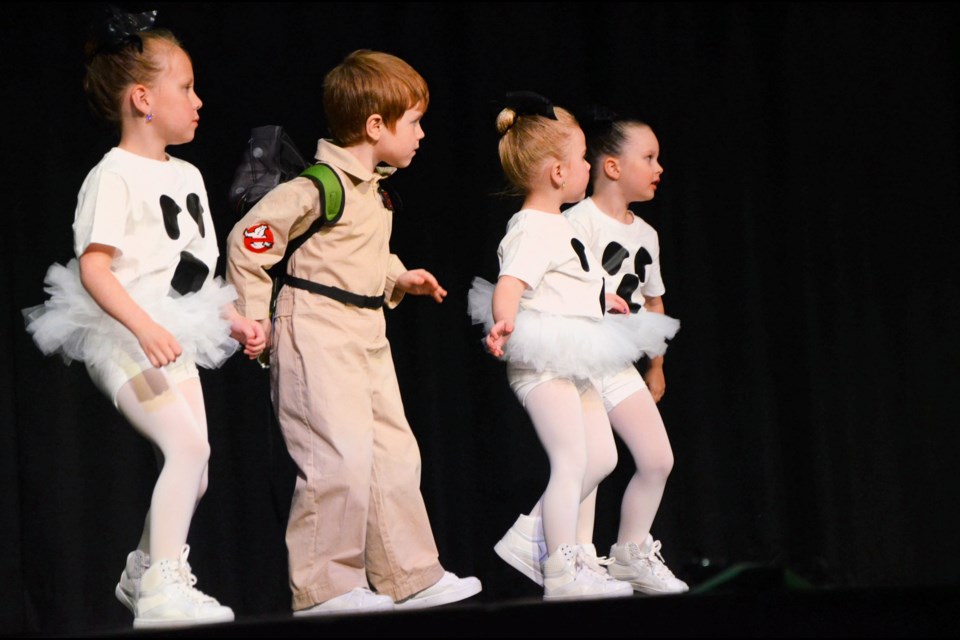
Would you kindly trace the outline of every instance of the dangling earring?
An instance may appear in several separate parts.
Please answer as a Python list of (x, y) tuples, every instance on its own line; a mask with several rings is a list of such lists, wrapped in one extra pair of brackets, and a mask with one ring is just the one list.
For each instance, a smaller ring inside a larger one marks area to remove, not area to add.
[(148, 113), (145, 118), (146, 122), (148, 123), (152, 122), (154, 116), (153, 116), (152, 112), (150, 113)]
[(564, 180), (562, 181), (561, 190), (562, 190), (566, 188), (566, 181)]

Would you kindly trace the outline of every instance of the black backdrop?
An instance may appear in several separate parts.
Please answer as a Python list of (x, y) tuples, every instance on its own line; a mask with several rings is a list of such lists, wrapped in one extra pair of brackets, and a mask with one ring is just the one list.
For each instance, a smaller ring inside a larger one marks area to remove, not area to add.
[[(193, 57), (203, 109), (197, 140), (171, 152), (196, 164), (205, 177), (221, 242), (235, 220), (224, 195), (251, 126), (282, 123), (305, 153), (325, 131), (319, 99), (323, 74), (354, 48), (378, 48), (404, 57), (429, 80), (432, 96), (423, 144), (414, 164), (395, 179), (407, 209), (397, 218), (392, 246), (408, 265), (429, 267), (451, 292), (443, 306), (412, 298), (387, 315), (401, 387), (424, 457), (423, 488), (445, 566), (484, 579), (484, 601), (537, 593), (493, 555), (491, 545), (546, 484), (546, 460), (498, 364), (485, 358), (464, 310), (470, 277), (496, 275), (495, 247), (517, 202), (501, 196), (494, 127), (498, 96), (516, 87), (538, 90), (563, 106), (590, 100), (638, 110), (660, 137), (665, 175), (657, 199), (637, 210), (660, 231), (667, 310), (684, 324), (667, 357), (668, 392), (661, 406), (677, 459), (654, 530), (680, 577), (696, 580), (695, 561), (755, 561), (788, 567), (822, 587), (957, 584), (957, 374), (956, 219), (958, 207), (958, 18), (948, 5), (824, 5), (498, 4), (449, 7), (427, 4), (273, 4), (160, 4), (160, 23), (178, 34)], [(44, 269), (71, 256), (71, 223), (78, 185), (116, 138), (89, 114), (81, 90), (83, 32), (100, 5), (31, 5), (6, 9), (3, 28), (4, 202), (7, 246), (0, 285), (4, 347), (0, 447), (0, 627), (5, 631), (77, 631), (129, 624), (111, 592), (126, 553), (135, 545), (156, 472), (151, 450), (94, 389), (81, 366), (41, 357), (23, 330), (19, 308), (41, 303)], [(203, 587), (244, 615), (288, 611), (283, 526), (294, 472), (270, 415), (266, 373), (238, 357), (203, 378), (213, 450), (210, 490), (197, 512), (190, 535), (192, 563)], [(615, 535), (619, 496), (631, 470), (624, 451), (623, 463), (601, 491), (596, 541), (603, 551)]]

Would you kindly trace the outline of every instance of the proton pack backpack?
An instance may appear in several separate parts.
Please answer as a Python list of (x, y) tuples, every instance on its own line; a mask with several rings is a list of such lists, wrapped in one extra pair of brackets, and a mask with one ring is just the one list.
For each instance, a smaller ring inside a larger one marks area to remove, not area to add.
[(253, 128), (240, 164), (235, 173), (228, 196), (239, 217), (243, 216), (270, 191), (282, 183), (297, 177), (307, 177), (315, 184), (320, 196), (321, 214), (302, 235), (289, 239), (283, 259), (267, 270), (273, 282), (270, 311), (272, 317), (277, 296), (284, 280), (289, 259), (310, 237), (324, 226), (337, 222), (342, 217), (344, 206), (344, 187), (335, 170), (327, 164), (321, 163), (310, 165), (306, 162), (282, 127), (273, 125)]

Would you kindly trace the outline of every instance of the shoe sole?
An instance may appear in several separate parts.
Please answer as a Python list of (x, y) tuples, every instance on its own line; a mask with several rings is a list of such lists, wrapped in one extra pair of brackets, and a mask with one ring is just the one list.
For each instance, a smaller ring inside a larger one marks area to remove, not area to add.
[(301, 610), (292, 612), (294, 617), (311, 617), (337, 615), (376, 613), (388, 611), (392, 611), (396, 608), (393, 603), (376, 606), (337, 609)]
[(466, 582), (460, 588), (454, 591), (447, 591), (425, 598), (411, 600), (404, 603), (399, 603), (394, 606), (395, 610), (411, 610), (427, 608), (439, 606), (456, 602), (472, 597), (482, 591), (482, 585), (479, 580), (475, 580), (460, 579)]
[(543, 579), (542, 572), (529, 564), (523, 559), (513, 553), (508, 545), (502, 539), (494, 546), (494, 550), (502, 560), (525, 576), (539, 586), (543, 587)]
[(115, 595), (119, 602), (132, 612), (130, 613), (136, 614), (134, 599), (129, 596), (121, 587), (120, 583), (118, 583), (115, 589)]
[(605, 599), (612, 598), (624, 598), (633, 596), (633, 590), (629, 591), (623, 591), (599, 594), (556, 595), (544, 595), (542, 600), (547, 601), (582, 600)]
[(136, 629), (151, 629), (174, 628), (198, 626), (202, 625), (232, 622), (235, 618), (233, 614), (200, 619), (163, 619), (135, 618), (132, 626)]

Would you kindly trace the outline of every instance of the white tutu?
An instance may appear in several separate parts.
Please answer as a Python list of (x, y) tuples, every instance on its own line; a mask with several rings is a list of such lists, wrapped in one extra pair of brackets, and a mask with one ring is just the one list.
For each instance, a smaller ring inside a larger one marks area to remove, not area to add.
[[(67, 363), (77, 360), (93, 365), (109, 361), (118, 347), (133, 354), (141, 350), (138, 341), (129, 330), (106, 313), (90, 296), (80, 281), (78, 261), (74, 258), (65, 267), (59, 264), (52, 265), (45, 276), (45, 289), (51, 296), (44, 304), (23, 310), (28, 332), (45, 355), (59, 353)], [(137, 281), (127, 289), (132, 298), (157, 323), (176, 337), (184, 353), (204, 368), (216, 368), (237, 350), (238, 344), (230, 335), (230, 322), (221, 316), (222, 308), (237, 298), (235, 289), (218, 278), (207, 281), (198, 292), (174, 298), (169, 296), (169, 287)]]
[[(665, 354), (668, 340), (679, 330), (680, 323), (677, 319), (658, 313), (642, 312), (628, 315), (606, 314), (601, 321), (584, 317), (562, 316), (522, 308), (516, 318), (513, 331), (504, 349), (503, 359), (526, 368), (574, 377), (601, 377), (617, 373), (645, 355), (652, 357)], [(480, 278), (474, 278), (468, 297), (468, 313), (475, 324), (482, 324), (488, 333), (493, 326), (492, 305), (493, 284)]]

